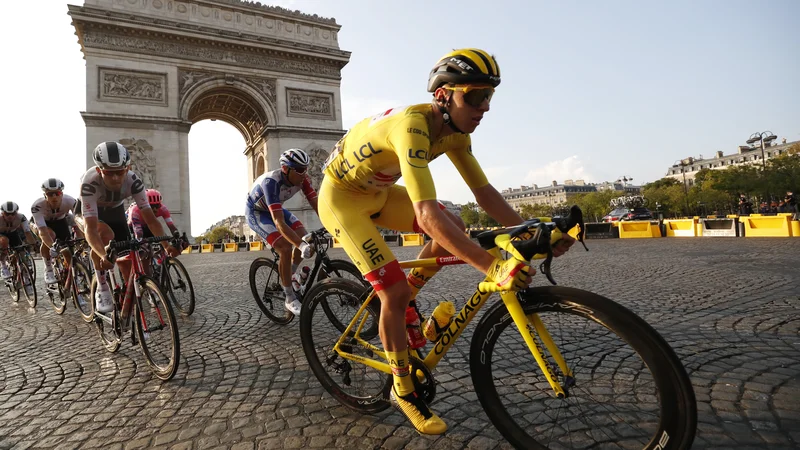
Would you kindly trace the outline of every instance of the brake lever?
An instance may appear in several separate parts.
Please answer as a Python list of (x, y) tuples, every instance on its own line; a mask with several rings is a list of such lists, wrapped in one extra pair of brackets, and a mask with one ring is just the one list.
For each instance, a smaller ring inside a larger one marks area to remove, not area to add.
[(552, 285), (557, 285), (557, 283), (554, 279), (551, 272), (551, 264), (553, 257), (552, 247), (547, 253), (547, 256), (544, 261), (540, 264), (539, 268), (540, 272), (544, 274), (549, 281), (550, 281)]

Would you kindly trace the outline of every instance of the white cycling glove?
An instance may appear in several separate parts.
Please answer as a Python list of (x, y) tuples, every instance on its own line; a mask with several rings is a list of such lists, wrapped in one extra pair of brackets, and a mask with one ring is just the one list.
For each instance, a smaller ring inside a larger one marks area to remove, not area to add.
[(301, 251), (301, 255), (303, 259), (305, 259), (310, 258), (313, 254), (313, 248), (309, 243), (305, 242), (304, 242), (300, 245), (299, 250)]

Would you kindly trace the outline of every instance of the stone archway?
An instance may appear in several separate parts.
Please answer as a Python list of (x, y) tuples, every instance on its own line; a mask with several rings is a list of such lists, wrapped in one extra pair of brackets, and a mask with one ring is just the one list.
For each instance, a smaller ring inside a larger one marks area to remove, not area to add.
[[(91, 151), (98, 142), (116, 140), (131, 148), (136, 171), (152, 186), (160, 190), (179, 227), (190, 231), (188, 134), (192, 124), (205, 119), (222, 120), (234, 126), (243, 136), (246, 144), (242, 151), (248, 162), (247, 176), (250, 183), (263, 172), (277, 167), (280, 152), (286, 148), (297, 147), (315, 151), (314, 159), (323, 161), (328, 151), (342, 135), (340, 89), (341, 69), (349, 60), (350, 53), (338, 48), (338, 25), (334, 20), (243, 0), (85, 0), (83, 6), (68, 6), (86, 62), (87, 74), (87, 107), (82, 113), (87, 129), (87, 168), (91, 163)], [(307, 202), (299, 200), (285, 204), (311, 228), (320, 224)]]

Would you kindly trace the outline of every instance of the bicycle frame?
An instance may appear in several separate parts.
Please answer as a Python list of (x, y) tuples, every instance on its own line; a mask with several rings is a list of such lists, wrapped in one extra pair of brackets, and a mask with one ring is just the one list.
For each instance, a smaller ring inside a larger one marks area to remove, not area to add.
[[(302, 296), (298, 299), (302, 302), (308, 292), (311, 285), (318, 275), (320, 270), (330, 264), (330, 259), (327, 255), (328, 247), (324, 243), (318, 230), (311, 233), (312, 237), (312, 243), (314, 247), (315, 255), (313, 266), (303, 285)], [(275, 265), (279, 264), (280, 256), (271, 246), (270, 249), (273, 254)]]
[[(131, 250), (130, 254), (117, 258), (117, 261), (131, 261), (131, 267), (127, 281), (120, 287), (116, 275), (115, 270), (110, 270), (111, 280), (114, 287), (114, 293), (118, 295), (124, 290), (124, 295), (121, 305), (119, 317), (122, 323), (122, 331), (128, 331), (131, 319), (130, 311), (134, 301), (140, 302), (141, 296), (138, 281), (140, 276), (144, 275), (143, 266), (139, 254), (137, 250)], [(142, 326), (144, 332), (148, 332), (149, 330), (143, 313), (140, 306), (138, 309)], [(113, 325), (113, 318), (95, 311), (95, 315), (100, 317), (105, 322)], [(164, 321), (160, 310), (156, 309), (160, 322), (163, 327)]]
[[(552, 365), (537, 341), (537, 337), (543, 342), (549, 353), (553, 358), (569, 384), (573, 374), (538, 315), (534, 314), (526, 315), (515, 293), (507, 291), (499, 294), (528, 347), (558, 398), (566, 397), (565, 389), (558, 381)], [(470, 297), (462, 309), (454, 318), (450, 325), (440, 336), (422, 362), (430, 370), (434, 369), (491, 296), (491, 292), (482, 292), (477, 288), (475, 293)], [(343, 351), (341, 345), (349, 338), (355, 339), (358, 345), (371, 351), (385, 361), (386, 357), (384, 350), (358, 337), (368, 320), (367, 306), (377, 295), (373, 289), (333, 348), (336, 353), (344, 358), (364, 364), (390, 375), (392, 371), (388, 363), (371, 358), (364, 357)], [(453, 256), (402, 261), (398, 264), (404, 269), (423, 267), (438, 267), (452, 265), (465, 264), (465, 261)], [(501, 257), (500, 250), (496, 247), (488, 252), (497, 258)], [(485, 282), (492, 281), (486, 276)], [(351, 335), (353, 328), (355, 332)]]

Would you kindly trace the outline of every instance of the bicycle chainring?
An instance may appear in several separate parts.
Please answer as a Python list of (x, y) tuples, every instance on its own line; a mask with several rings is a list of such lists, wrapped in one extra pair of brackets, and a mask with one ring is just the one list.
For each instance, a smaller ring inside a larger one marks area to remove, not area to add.
[(428, 404), (431, 404), (435, 397), (436, 393), (436, 382), (431, 372), (419, 358), (409, 355), (410, 374), (412, 377), (416, 393), (422, 396), (423, 400)]

